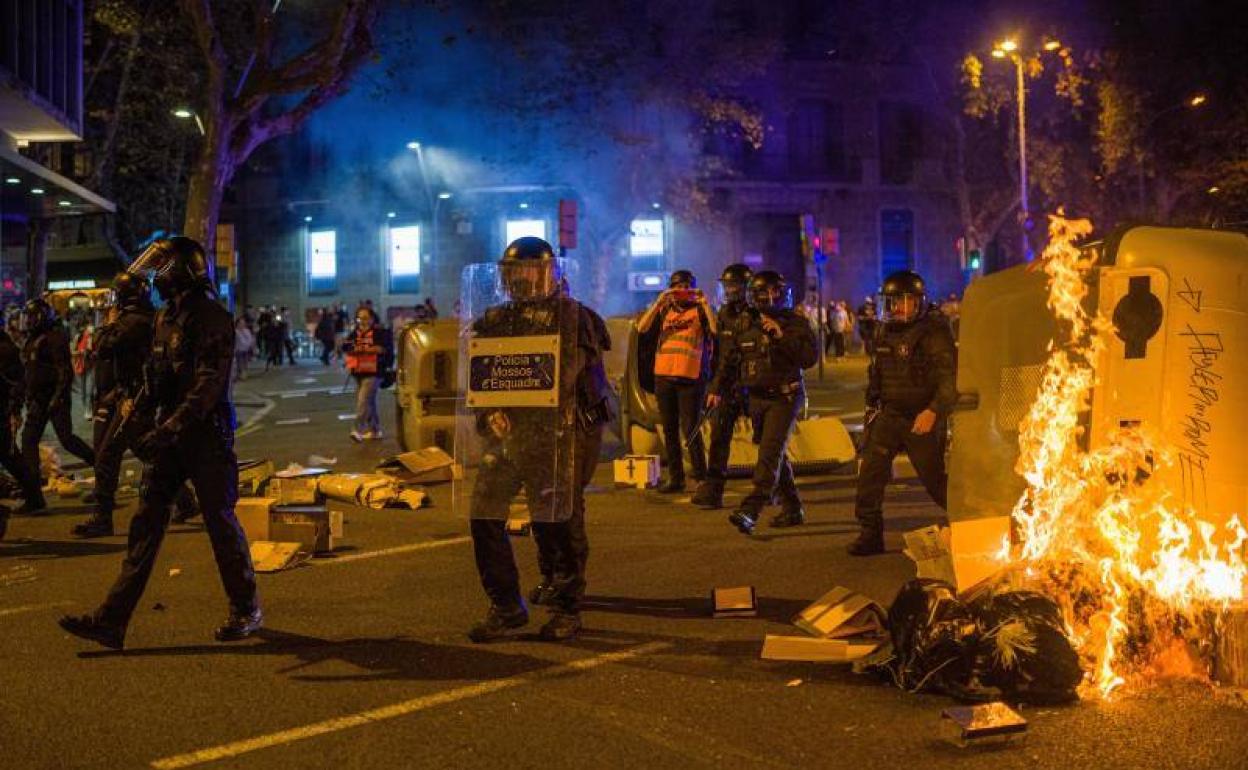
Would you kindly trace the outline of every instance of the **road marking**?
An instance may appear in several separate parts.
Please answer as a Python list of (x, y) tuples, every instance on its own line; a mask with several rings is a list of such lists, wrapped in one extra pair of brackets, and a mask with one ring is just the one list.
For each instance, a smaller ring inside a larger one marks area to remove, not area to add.
[(246, 423), (235, 431), (235, 438), (236, 440), (257, 430), (261, 427), (261, 420), (275, 407), (275, 402), (268, 399), (264, 399), (264, 406), (248, 417)]
[(372, 551), (350, 554), (335, 558), (312, 560), (308, 563), (314, 566), (328, 566), (361, 560), (425, 550), (464, 543), (471, 541), (471, 536), (462, 536), (440, 540), (428, 541)]
[(275, 421), (274, 425), (280, 426), (285, 425), (294, 425), (310, 423), (311, 419), (310, 417), (301, 417), (297, 418), (291, 418)]
[(617, 652), (607, 653), (557, 666), (528, 675), (487, 681), (384, 706), (311, 724), (153, 761), (150, 766), (159, 770), (174, 770), (198, 765), (331, 733), (372, 724), (448, 704), (471, 699), (545, 679), (583, 671), (636, 658), (671, 647), (671, 643), (655, 641)]
[(19, 614), (28, 612), (67, 606), (72, 603), (65, 601), (60, 601), (46, 604), (26, 605), (16, 607), (0, 609), (0, 617)]
[(353, 420), (357, 416), (354, 414), (339, 414), (336, 418), (340, 421)]
[(300, 398), (308, 396), (308, 392), (304, 391), (298, 391), (296, 392), (289, 392), (283, 393), (279, 396), (283, 399)]

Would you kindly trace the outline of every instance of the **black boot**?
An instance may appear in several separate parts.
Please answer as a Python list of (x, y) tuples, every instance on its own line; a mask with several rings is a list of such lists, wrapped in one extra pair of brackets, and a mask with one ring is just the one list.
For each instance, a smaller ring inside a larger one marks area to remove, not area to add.
[(96, 642), (101, 645), (108, 648), (118, 650), (123, 648), (124, 644), (125, 629), (102, 622), (93, 615), (70, 616), (66, 615), (58, 619), (58, 624), (66, 631), (81, 638)]
[(504, 638), (508, 636), (508, 632), (525, 626), (528, 622), (528, 612), (524, 605), (520, 604), (507, 608), (491, 605), (485, 618), (473, 626), (468, 633), (469, 639), (475, 643), (482, 643)]
[(540, 638), (546, 641), (566, 641), (574, 638), (581, 629), (582, 625), (579, 613), (574, 611), (556, 611), (540, 630)]
[(714, 481), (703, 481), (698, 487), (691, 500), (693, 505), (706, 509), (717, 509), (723, 506), (723, 483)]
[(35, 497), (27, 497), (19, 508), (14, 513), (18, 515), (37, 516), (47, 515), (48, 511), (46, 502), (42, 495)]
[(258, 607), (249, 613), (240, 613), (232, 611), (226, 622), (216, 630), (214, 635), (217, 641), (224, 642), (245, 640), (263, 627), (263, 613)]
[(529, 595), (529, 603), (538, 606), (547, 605), (551, 603), (556, 591), (549, 578), (543, 578), (543, 581), (533, 588)]
[(748, 535), (752, 534), (757, 522), (757, 513), (748, 510), (743, 508), (739, 508), (729, 515), (728, 520), (734, 526), (743, 534)]
[(685, 482), (683, 478), (678, 479), (674, 478), (670, 478), (666, 483), (659, 487), (658, 491), (662, 494), (675, 494), (685, 491)]
[(884, 553), (884, 545), (882, 531), (863, 529), (856, 540), (847, 547), (847, 552), (853, 556), (868, 556)]
[(0, 507), (0, 540), (3, 540), (7, 529), (10, 513), (7, 508)]
[(114, 535), (114, 530), (111, 512), (98, 511), (90, 519), (74, 526), (71, 533), (76, 536), (85, 538), (104, 537), (110, 537)]
[(783, 528), (797, 526), (804, 524), (805, 520), (804, 510), (800, 507), (782, 511), (772, 518), (769, 525), (774, 528)]

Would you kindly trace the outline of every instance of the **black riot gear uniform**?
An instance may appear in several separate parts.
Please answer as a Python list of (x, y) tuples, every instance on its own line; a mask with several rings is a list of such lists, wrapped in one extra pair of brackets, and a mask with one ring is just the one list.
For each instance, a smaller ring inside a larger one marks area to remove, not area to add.
[(21, 446), (24, 463), (36, 474), (40, 474), (39, 443), (47, 424), (51, 422), (60, 443), (69, 452), (90, 464), (94, 464), (94, 453), (88, 444), (73, 433), (71, 402), (73, 374), (68, 335), (49, 304), (41, 299), (31, 299), (25, 306), (26, 341), (24, 348), (26, 414), (22, 432)]
[[(39, 511), (46, 507), (38, 480), (38, 472), (28, 467), (20, 453), (15, 451), (11, 425), (13, 419), (20, 417), (25, 384), (20, 350), (6, 331), (0, 328), (0, 463), (16, 480), (21, 488), (24, 499), (23, 509), (28, 512)], [(0, 539), (4, 535), (9, 511), (0, 505)]]
[[(170, 302), (156, 315), (151, 355), (145, 368), (142, 392), (133, 409), (140, 414), (155, 413), (155, 427), (138, 439), (134, 448), (146, 465), (139, 510), (130, 522), (127, 554), (120, 573), (103, 604), (92, 615), (62, 618), (61, 626), (74, 634), (114, 647), (122, 646), (125, 630), (149, 578), (166, 531), (171, 503), (187, 479), (195, 487), (222, 583), (229, 598), (230, 618), (215, 634), (220, 642), (245, 638), (261, 626), (255, 578), (246, 539), (233, 511), (238, 492), (237, 463), (234, 450), (235, 415), (229, 387), (235, 331), (229, 313), (208, 294), (206, 274), (186, 280), (185, 276), (194, 274), (193, 265), (169, 266), (160, 260), (144, 262), (141, 256), (131, 271), (156, 271), (158, 289)], [(162, 260), (193, 261), (198, 245), (166, 245), (160, 252)]]
[(552, 249), (542, 239), (524, 238), (510, 244), (498, 266), (510, 300), (486, 310), (472, 325), (474, 339), (558, 334), (560, 338), (559, 406), (553, 423), (550, 409), (515, 407), (489, 407), (474, 409), (477, 431), (486, 444), (471, 496), (471, 527), (476, 565), (491, 606), (488, 616), (468, 633), (472, 641), (492, 640), (527, 622), (527, 611), (521, 594), (519, 576), (506, 530), (508, 507), (521, 491), (529, 508), (543, 582), (533, 594), (554, 613), (542, 631), (543, 639), (567, 639), (580, 629), (579, 604), (585, 590), (588, 543), (585, 531), (584, 491), (595, 469), (604, 425), (611, 418), (607, 408), (609, 387), (601, 354), (611, 346), (604, 321), (590, 309), (564, 294)]
[(712, 392), (727, 400), (734, 382), (748, 392), (750, 417), (757, 427), (758, 457), (753, 478), (753, 488), (729, 519), (743, 534), (751, 533), (762, 510), (777, 493), (780, 498), (783, 511), (771, 521), (773, 526), (791, 526), (804, 522), (804, 513), (786, 454), (787, 442), (805, 399), (803, 370), (816, 362), (818, 353), (815, 335), (807, 319), (783, 305), (786, 289), (782, 278), (772, 271), (762, 271), (752, 277), (749, 292), (753, 306), (743, 315), (749, 321), (741, 325), (730, 348), (723, 350), (724, 359), (712, 385)]
[[(929, 494), (943, 508), (946, 504), (947, 476), (944, 457), (947, 434), (947, 418), (957, 399), (955, 384), (956, 348), (946, 319), (937, 312), (928, 309), (909, 322), (887, 321), (877, 326), (866, 394), (867, 419), (858, 478), (855, 514), (863, 531), (850, 548), (851, 555), (866, 555), (883, 552), (883, 500), (885, 487), (891, 478), (893, 461), (897, 453), (904, 448)], [(923, 280), (913, 273), (890, 276), (882, 293), (887, 301), (907, 293), (918, 297), (922, 308)], [(929, 431), (915, 432), (920, 414), (933, 421)]]
[(697, 489), (692, 499), (694, 505), (710, 509), (721, 508), (733, 432), (739, 418), (747, 414), (748, 400), (747, 392), (737, 381), (737, 372), (725, 370), (726, 351), (734, 348), (739, 334), (748, 328), (753, 321), (752, 312), (747, 301), (746, 290), (753, 275), (750, 268), (743, 264), (732, 264), (725, 268), (720, 277), (722, 303), (717, 313), (716, 370), (721, 392), (711, 391), (722, 398), (711, 416), (711, 435), (707, 458), (707, 478)]
[[(153, 427), (152, 414), (135, 412), (133, 405), (141, 390), (144, 367), (151, 353), (153, 324), (155, 312), (150, 300), (150, 286), (144, 276), (122, 273), (113, 280), (116, 318), (102, 326), (95, 337), (96, 357), (93, 426), (94, 430), (96, 511), (92, 518), (74, 527), (73, 534), (89, 537), (110, 536), (114, 533), (112, 517), (124, 454), (138, 438)], [(181, 521), (194, 512), (194, 498), (185, 484), (176, 500)]]

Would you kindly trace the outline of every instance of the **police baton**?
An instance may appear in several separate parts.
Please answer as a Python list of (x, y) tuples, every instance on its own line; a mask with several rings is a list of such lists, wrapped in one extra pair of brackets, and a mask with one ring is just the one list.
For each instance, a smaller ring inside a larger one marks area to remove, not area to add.
[(682, 444), (683, 448), (687, 450), (694, 438), (700, 435), (703, 427), (707, 423), (711, 416), (719, 407), (718, 405), (705, 410), (688, 435), (684, 437)]

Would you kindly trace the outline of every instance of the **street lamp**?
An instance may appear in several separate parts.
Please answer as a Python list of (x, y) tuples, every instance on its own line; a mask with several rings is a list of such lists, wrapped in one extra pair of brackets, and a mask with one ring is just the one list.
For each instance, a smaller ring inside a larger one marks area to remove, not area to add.
[(1140, 215), (1144, 215), (1146, 193), (1145, 186), (1145, 158), (1144, 147), (1152, 130), (1162, 117), (1178, 110), (1185, 109), (1197, 110), (1209, 101), (1206, 93), (1198, 92), (1189, 97), (1162, 109), (1153, 115), (1144, 125), (1138, 135), (1139, 146), (1136, 153), (1137, 171), (1137, 196)]
[(433, 208), (432, 227), (432, 245), (431, 252), (434, 263), (440, 270), (439, 251), (439, 213), (442, 202), (450, 199), (454, 196), (449, 191), (441, 191), (436, 196)]
[(195, 111), (185, 107), (179, 107), (172, 110), (173, 116), (180, 119), (194, 119), (196, 125), (201, 136), (205, 135), (205, 130), (201, 118)]
[[(1030, 219), (1028, 197), (1026, 146), (1026, 82), (1024, 57), (1021, 53), (1019, 45), (1014, 39), (1006, 39), (996, 44), (992, 52), (993, 57), (999, 59), (1009, 58), (1015, 64), (1016, 74), (1017, 110), (1019, 153), (1020, 204), (1020, 217), (1022, 253), (1024, 260), (1029, 260), (1030, 250), (1028, 224)], [(1062, 49), (1059, 41), (1050, 39), (1045, 41), (1041, 47), (1043, 52), (1054, 52)]]

